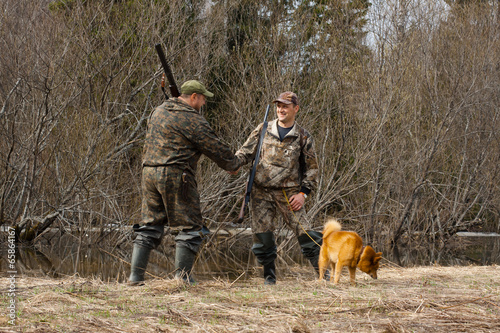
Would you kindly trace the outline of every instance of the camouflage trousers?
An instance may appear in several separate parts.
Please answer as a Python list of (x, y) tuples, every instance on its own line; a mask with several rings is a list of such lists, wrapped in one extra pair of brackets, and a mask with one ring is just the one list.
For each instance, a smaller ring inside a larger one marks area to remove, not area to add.
[(250, 202), (251, 216), (251, 227), (254, 234), (258, 233), (273, 232), (279, 227), (283, 225), (294, 232), (297, 237), (306, 231), (311, 229), (311, 224), (307, 217), (305, 210), (303, 207), (298, 211), (292, 211), (287, 201), (292, 196), (300, 192), (300, 188), (288, 189), (285, 190), (287, 199), (282, 189), (265, 189), (254, 185), (252, 189)]
[(144, 167), (142, 177), (142, 222), (154, 225), (164, 225), (172, 227), (179, 226), (191, 227), (197, 225), (202, 226), (202, 216), (200, 206), (200, 200), (194, 175), (174, 167)]
[[(142, 175), (142, 205), (141, 209), (143, 226), (135, 225), (134, 230), (137, 236), (134, 242), (139, 245), (152, 248), (156, 248), (160, 243), (164, 233), (164, 226), (182, 228), (181, 234), (189, 235), (194, 231), (193, 237), (199, 237), (198, 232), (203, 226), (199, 195), (197, 189), (197, 184), (194, 176), (179, 169), (174, 167), (144, 167)], [(184, 238), (175, 241), (185, 241)]]

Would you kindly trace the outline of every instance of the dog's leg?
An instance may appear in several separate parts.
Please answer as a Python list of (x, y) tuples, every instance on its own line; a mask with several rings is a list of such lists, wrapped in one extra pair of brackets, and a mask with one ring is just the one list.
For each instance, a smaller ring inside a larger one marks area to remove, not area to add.
[(330, 273), (331, 271), (330, 277), (330, 281), (333, 281), (334, 279), (334, 274), (336, 265), (335, 262), (331, 261), (330, 264)]
[(329, 260), (325, 255), (324, 251), (321, 248), (318, 261), (319, 281), (323, 280), (325, 273), (329, 264)]
[(336, 264), (335, 267), (335, 273), (334, 284), (338, 284), (343, 266), (344, 266), (342, 261), (339, 260)]
[(355, 286), (356, 284), (355, 280), (356, 270), (356, 266), (354, 267), (349, 266), (348, 269), (349, 269), (350, 277), (350, 281), (352, 286)]
[(319, 281), (321, 281), (323, 280), (327, 265), (328, 265), (328, 263), (324, 263), (320, 258), (318, 265), (319, 269)]

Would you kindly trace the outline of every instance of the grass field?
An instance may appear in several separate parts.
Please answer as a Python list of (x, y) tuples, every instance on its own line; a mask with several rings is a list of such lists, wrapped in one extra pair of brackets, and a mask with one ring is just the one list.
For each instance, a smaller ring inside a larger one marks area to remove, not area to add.
[(312, 270), (302, 267), (294, 267), (287, 273), (282, 272), (276, 286), (264, 286), (262, 278), (229, 280), (200, 278), (197, 285), (186, 286), (174, 280), (149, 279), (145, 286), (130, 287), (122, 283), (110, 283), (97, 280), (69, 277), (62, 279), (18, 277), (16, 281), (17, 290), (15, 297), (17, 309), (16, 327), (9, 324), (8, 307), (10, 300), (8, 293), (9, 279), (1, 277), (3, 315), (0, 319), (0, 332), (265, 332), (500, 332), (500, 266), (441, 267), (437, 266), (402, 268), (386, 262), (379, 271), (379, 280), (374, 280), (358, 270), (356, 287), (348, 285), (348, 274), (345, 270), (339, 285), (335, 286), (329, 282), (315, 280)]

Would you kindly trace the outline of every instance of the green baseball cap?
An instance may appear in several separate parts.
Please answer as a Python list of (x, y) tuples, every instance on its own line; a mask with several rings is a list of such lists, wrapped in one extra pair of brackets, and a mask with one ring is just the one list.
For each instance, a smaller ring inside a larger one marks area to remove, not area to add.
[(185, 94), (190, 95), (194, 93), (201, 94), (202, 94), (207, 97), (211, 97), (210, 98), (214, 96), (214, 94), (206, 89), (206, 88), (203, 84), (196, 80), (189, 80), (185, 82), (184, 82), (182, 86), (181, 87), (181, 94)]

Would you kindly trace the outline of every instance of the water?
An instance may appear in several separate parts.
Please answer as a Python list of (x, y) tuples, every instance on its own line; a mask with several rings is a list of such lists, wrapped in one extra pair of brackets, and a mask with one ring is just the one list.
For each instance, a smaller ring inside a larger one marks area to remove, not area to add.
[[(94, 245), (82, 245), (72, 237), (62, 237), (56, 245), (47, 244), (35, 247), (17, 247), (16, 264), (18, 275), (59, 277), (76, 276), (121, 282), (127, 281), (131, 251), (131, 244), (127, 244), (122, 248), (107, 248)], [(435, 264), (444, 266), (457, 265), (483, 265), (500, 264), (500, 235), (465, 234), (460, 236), (455, 235), (443, 248), (436, 244), (413, 244), (409, 246), (392, 249), (376, 249), (383, 252), (384, 258), (403, 267)], [(254, 258), (250, 251), (251, 237), (246, 236), (236, 242), (228, 242), (223, 239), (215, 241), (203, 249), (195, 267), (196, 275), (205, 278), (221, 277), (233, 280), (246, 271), (251, 273), (256, 266)], [(174, 244), (168, 242), (152, 253), (147, 271), (154, 276), (164, 278), (172, 278), (174, 268)], [(310, 265), (303, 259), (299, 249), (295, 246), (285, 254), (279, 252), (281, 260), (277, 263), (278, 268), (293, 264)], [(7, 272), (7, 250), (4, 246), (2, 250), (3, 255), (0, 262), (0, 272)], [(280, 245), (285, 240), (277, 240)]]
[(440, 248), (439, 244), (428, 244), (417, 246), (416, 245), (391, 249), (384, 256), (400, 266), (418, 266), (435, 264), (443, 266), (491, 265), (494, 264), (500, 264), (500, 235), (485, 234), (477, 233), (459, 233), (452, 237), (446, 246)]

